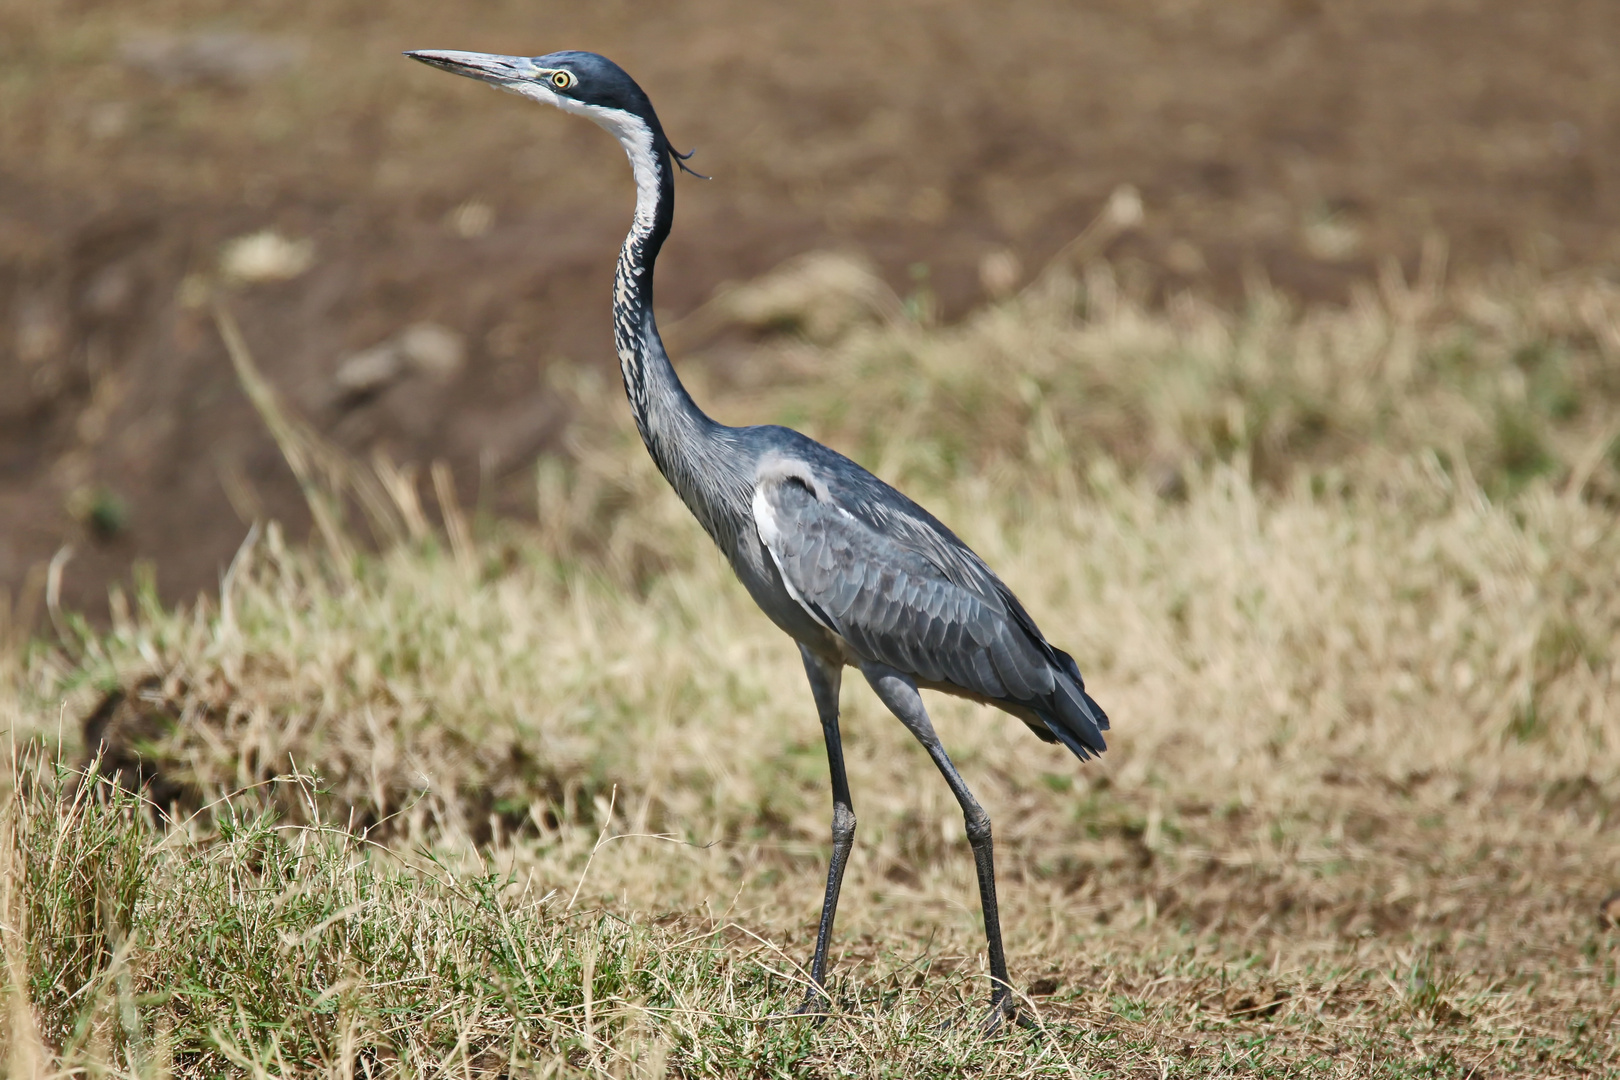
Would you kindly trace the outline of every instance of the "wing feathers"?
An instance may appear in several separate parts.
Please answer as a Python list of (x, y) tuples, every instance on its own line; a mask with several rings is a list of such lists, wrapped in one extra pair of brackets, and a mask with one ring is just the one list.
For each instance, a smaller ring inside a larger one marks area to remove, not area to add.
[[(1035, 713), (1055, 737), (1083, 758), (1102, 751), (1107, 718), (1087, 694), (1071, 658), (1047, 644), (1022, 607), (982, 563), (931, 518), (908, 519), (890, 505), (858, 506), (859, 516), (840, 503), (843, 493), (823, 485), (804, 462), (778, 461), (760, 471), (752, 504), (758, 533), (794, 601), (862, 656), (894, 667), (928, 683), (947, 685)], [(926, 528), (936, 547), (946, 546), (952, 558), (941, 560), (938, 552), (910, 544), (911, 534)]]

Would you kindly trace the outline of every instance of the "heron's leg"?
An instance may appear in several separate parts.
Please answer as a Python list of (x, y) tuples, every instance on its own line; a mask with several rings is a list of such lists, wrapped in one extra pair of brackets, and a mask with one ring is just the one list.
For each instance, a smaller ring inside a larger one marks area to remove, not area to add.
[(827, 663), (801, 644), (801, 653), (822, 726), (827, 750), (833, 798), (832, 852), (811, 972), (814, 988), (809, 991), (799, 1012), (809, 1012), (824, 998), (827, 955), (844, 872), (852, 848), (856, 825), (845, 769), (839, 726), (839, 696), (842, 666)]
[(943, 775), (964, 813), (965, 829), (974, 857), (988, 946), (988, 955), (993, 986), (991, 997), (991, 1030), (998, 1029), (1003, 1018), (1013, 1016), (1014, 1010), (1000, 927), (994, 875), (991, 820), (974, 797), (945, 751), (929, 719), (914, 679), (886, 665), (874, 664), (863, 668), (863, 673), (879, 697), (923, 745)]

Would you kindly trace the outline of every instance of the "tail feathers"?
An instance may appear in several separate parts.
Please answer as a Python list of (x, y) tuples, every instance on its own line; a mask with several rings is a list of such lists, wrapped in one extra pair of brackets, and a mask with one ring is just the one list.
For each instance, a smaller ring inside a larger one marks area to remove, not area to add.
[(1102, 732), (1110, 727), (1105, 711), (1085, 692), (1083, 680), (1074, 661), (1067, 653), (1053, 649), (1065, 676), (1057, 677), (1053, 694), (1037, 711), (1051, 733), (1082, 760), (1106, 751), (1106, 743)]
[(1092, 714), (1095, 722), (1100, 729), (1108, 730), (1110, 726), (1106, 715), (1101, 708), (1085, 691), (1084, 681), (1072, 656), (1062, 650), (1053, 648), (1053, 651), (1061, 666), (1073, 680), (1080, 696), (1089, 707), (1088, 712)]

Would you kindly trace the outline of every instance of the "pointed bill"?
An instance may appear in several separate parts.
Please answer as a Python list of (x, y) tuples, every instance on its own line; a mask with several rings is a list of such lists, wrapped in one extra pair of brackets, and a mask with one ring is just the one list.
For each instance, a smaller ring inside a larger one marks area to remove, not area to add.
[(445, 50), (416, 50), (405, 52), (405, 56), (431, 66), (453, 73), (504, 87), (510, 84), (531, 79), (542, 74), (529, 58)]

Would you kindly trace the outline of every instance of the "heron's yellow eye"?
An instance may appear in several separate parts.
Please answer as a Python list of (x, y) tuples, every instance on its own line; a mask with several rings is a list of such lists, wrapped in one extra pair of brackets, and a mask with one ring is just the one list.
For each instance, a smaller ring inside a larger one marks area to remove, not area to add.
[(569, 73), (565, 71), (557, 71), (551, 75), (550, 80), (555, 87), (559, 89), (567, 89), (572, 86), (575, 81), (573, 76)]

